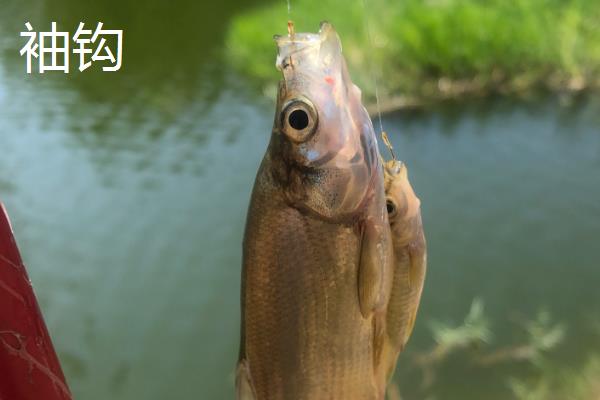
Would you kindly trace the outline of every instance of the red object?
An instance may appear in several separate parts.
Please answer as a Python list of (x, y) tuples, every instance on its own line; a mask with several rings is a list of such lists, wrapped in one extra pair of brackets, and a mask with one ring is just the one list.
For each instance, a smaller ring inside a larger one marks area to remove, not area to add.
[(4, 205), (0, 204), (0, 400), (71, 400), (72, 398), (45, 324), (24, 265), (21, 259)]

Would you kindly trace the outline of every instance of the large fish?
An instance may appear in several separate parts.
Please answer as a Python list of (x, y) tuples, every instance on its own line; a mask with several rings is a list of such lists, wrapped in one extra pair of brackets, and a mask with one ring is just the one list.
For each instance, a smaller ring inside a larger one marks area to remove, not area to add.
[(416, 195), (408, 179), (408, 172), (405, 164), (394, 159), (385, 163), (384, 168), (386, 200), (394, 250), (393, 286), (386, 313), (386, 335), (381, 360), (381, 369), (387, 382), (393, 373), (398, 356), (404, 348), (412, 332), (414, 325), (423, 288), (427, 264), (426, 243), (421, 216), (420, 201)]
[(383, 172), (372, 123), (361, 101), (361, 94), (348, 75), (338, 36), (330, 24), (323, 23), (318, 34), (299, 33), (275, 38), (279, 51), (276, 64), (282, 73), (271, 140), (256, 177), (248, 212), (243, 248), (241, 343), (236, 383), (237, 399), (272, 400), (380, 400), (384, 398), (386, 376), (382, 371), (382, 352), (386, 335), (386, 309), (392, 285), (393, 252), (385, 199)]

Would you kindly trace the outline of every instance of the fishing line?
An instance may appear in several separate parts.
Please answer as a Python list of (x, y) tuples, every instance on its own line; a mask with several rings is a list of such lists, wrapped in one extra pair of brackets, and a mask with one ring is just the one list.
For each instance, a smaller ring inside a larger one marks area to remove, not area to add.
[(396, 161), (397, 159), (391, 143), (388, 137), (386, 132), (382, 130), (381, 133), (381, 135), (386, 146), (391, 155), (393, 160)]
[[(368, 67), (374, 83), (375, 88), (376, 108), (381, 136), (393, 159), (397, 160), (391, 144), (383, 127), (378, 86), (378, 78), (379, 72), (369, 56), (368, 58)], [(364, 16), (365, 28), (370, 49), (374, 54), (374, 45), (373, 43), (368, 15), (367, 0), (362, 0), (362, 3), (364, 11)]]
[[(379, 97), (378, 88), (378, 83), (377, 74), (375, 70), (375, 66), (373, 64), (370, 57), (367, 57), (368, 61), (368, 65), (372, 78), (374, 82), (375, 90), (376, 104), (379, 123), (380, 127), (380, 131), (383, 132), (383, 127), (381, 114)], [(374, 52), (374, 45), (372, 39), (370, 26), (367, 9), (367, 0), (362, 0), (363, 7), (364, 11), (364, 19), (367, 38), (369, 45), (371, 51)]]

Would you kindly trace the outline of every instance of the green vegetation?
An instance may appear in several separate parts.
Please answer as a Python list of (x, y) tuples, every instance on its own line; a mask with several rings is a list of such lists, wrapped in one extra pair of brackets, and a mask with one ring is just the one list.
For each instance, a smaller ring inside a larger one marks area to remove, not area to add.
[[(508, 372), (514, 366), (527, 366), (529, 372), (517, 378), (511, 376), (511, 372), (496, 375), (504, 383), (512, 398), (519, 400), (592, 400), (600, 398), (600, 355), (596, 349), (591, 349), (587, 358), (580, 367), (566, 367), (558, 363), (553, 353), (567, 338), (566, 326), (553, 320), (548, 310), (540, 310), (535, 317), (519, 323), (519, 328), (524, 334), (518, 342), (502, 346), (494, 346), (493, 323), (485, 313), (484, 305), (482, 299), (475, 299), (462, 323), (458, 324), (436, 321), (430, 323), (434, 344), (429, 350), (419, 352), (411, 359), (404, 358), (404, 362), (411, 362), (413, 366), (421, 371), (422, 378), (420, 398), (434, 398), (434, 386), (440, 370), (450, 357), (466, 356), (465, 360), (478, 368), (487, 369), (504, 366), (509, 367)], [(397, 382), (390, 386), (388, 396), (390, 400), (401, 399), (400, 388)], [(507, 371), (507, 369), (496, 369), (496, 371)]]
[[(600, 2), (584, 0), (409, 0), (398, 1), (368, 0), (366, 12), (362, 0), (293, 0), (291, 17), (298, 31), (317, 31), (319, 20), (328, 18), (340, 33), (353, 79), (362, 88), (367, 102), (372, 102), (374, 96), (373, 69), (379, 77), (384, 108), (396, 108), (406, 104), (471, 94), (514, 93), (539, 88), (578, 90), (598, 86), (600, 79)], [(234, 65), (264, 84), (276, 82), (279, 74), (274, 68), (275, 46), (271, 38), (273, 33), (286, 33), (287, 9), (284, 1), (279, 1), (233, 18), (227, 37), (227, 54)], [(373, 43), (369, 43), (365, 22), (368, 18)]]
[(418, 357), (417, 362), (425, 369), (437, 364), (454, 352), (480, 344), (490, 343), (492, 336), (489, 319), (484, 315), (484, 305), (482, 299), (476, 298), (473, 301), (469, 311), (462, 324), (457, 326), (446, 323), (448, 322), (434, 321), (430, 323), (433, 338), (436, 344), (432, 350)]
[(600, 375), (600, 357), (597, 355), (592, 355), (581, 369), (567, 369), (552, 365), (545, 365), (542, 369), (540, 375), (531, 380), (524, 380), (510, 379), (509, 384), (516, 399), (521, 400), (595, 400), (600, 398), (600, 382), (597, 380)]

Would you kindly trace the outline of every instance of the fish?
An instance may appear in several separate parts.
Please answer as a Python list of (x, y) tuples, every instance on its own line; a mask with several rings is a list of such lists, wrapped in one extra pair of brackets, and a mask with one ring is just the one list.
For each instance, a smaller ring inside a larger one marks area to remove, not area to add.
[(427, 247), (421, 214), (420, 200), (415, 193), (408, 179), (408, 170), (405, 164), (397, 160), (395, 158), (384, 163), (384, 184), (389, 222), (391, 227), (394, 257), (393, 282), (391, 293), (387, 307), (386, 328), (386, 333), (380, 371), (385, 375), (382, 379), (388, 382), (393, 374), (399, 355), (405, 347), (412, 333), (414, 326), (423, 290), (427, 266)]
[(340, 38), (331, 24), (324, 22), (317, 33), (294, 33), (275, 37), (278, 50), (276, 65), (284, 77), (279, 84), (274, 122), (269, 144), (256, 176), (248, 210), (242, 248), (241, 319), (240, 349), (236, 373), (236, 399), (241, 400), (313, 400), (317, 399), (382, 400), (385, 394), (384, 374), (380, 371), (386, 333), (387, 305), (391, 296), (394, 261), (392, 235), (386, 204), (383, 167), (372, 123), (361, 101), (361, 91), (351, 80), (343, 55)]

